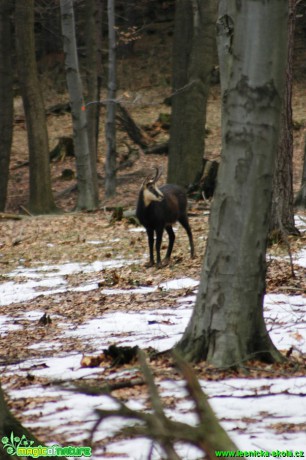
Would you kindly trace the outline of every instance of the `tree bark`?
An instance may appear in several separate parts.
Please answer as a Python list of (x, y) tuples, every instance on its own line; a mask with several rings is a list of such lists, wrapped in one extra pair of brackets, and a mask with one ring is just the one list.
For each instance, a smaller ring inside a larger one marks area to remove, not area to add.
[(0, 211), (4, 211), (7, 197), (7, 189), (9, 177), (9, 166), (13, 128), (13, 75), (11, 57), (12, 50), (11, 27), (10, 14), (13, 8), (7, 0), (0, 0), (0, 105), (1, 109), (0, 114), (0, 136), (1, 140), (0, 147), (0, 169), (1, 173), (0, 190)]
[(116, 126), (115, 122), (116, 116), (116, 104), (115, 100), (116, 96), (116, 41), (115, 18), (115, 11), (114, 0), (108, 0), (107, 8), (108, 14), (109, 53), (109, 63), (108, 86), (107, 115), (106, 116), (106, 128), (105, 126), (107, 148), (105, 170), (106, 175), (105, 182), (105, 193), (106, 197), (113, 197), (116, 191)]
[(301, 183), (301, 187), (296, 197), (295, 202), (295, 206), (300, 209), (306, 209), (306, 137), (305, 135), (304, 146), (304, 152), (303, 169)]
[(176, 0), (176, 6), (173, 56), (173, 82), (172, 113), (170, 135), (168, 173), (168, 183), (173, 182), (185, 187), (200, 179), (204, 154), (205, 138), (206, 108), (212, 69), (213, 69), (216, 44), (215, 23), (217, 14), (217, 2), (213, 0), (206, 1), (192, 0)]
[(20, 0), (16, 0), (15, 5), (15, 24), (16, 46), (18, 70), (20, 84), (26, 120), (29, 150), (30, 168), (30, 187), (29, 208), (32, 214), (45, 214), (53, 212), (56, 210), (51, 189), (48, 137), (43, 99), (38, 78), (35, 56), (34, 31), (34, 0), (30, 0), (26, 2)]
[(288, 40), (286, 79), (281, 116), (281, 126), (279, 143), (277, 151), (276, 164), (273, 181), (273, 186), (272, 205), (270, 219), (270, 232), (274, 234), (279, 234), (281, 239), (284, 231), (291, 234), (300, 234), (295, 226), (294, 215), (293, 170), (293, 133), (292, 110), (292, 97), (293, 65), (294, 36), (296, 17), (296, 0), (289, 0)]
[(273, 175), (280, 125), (280, 113), (283, 97), (286, 57), (288, 0), (268, 0), (264, 2), (226, 0), (221, 2), (218, 21), (220, 44), (220, 61), (225, 50), (231, 56), (225, 60), (225, 76), (222, 80), (222, 155), (216, 190), (211, 210), (209, 234), (202, 269), (201, 280), (193, 315), (178, 347), (181, 353), (189, 360), (197, 361), (204, 359), (218, 367), (238, 365), (246, 360), (254, 358), (266, 361), (279, 361), (283, 358), (270, 340), (263, 318), (263, 303), (265, 291), (266, 262), (265, 257), (271, 204)]
[[(99, 119), (100, 107), (99, 103), (100, 99), (101, 74), (101, 54), (99, 48), (101, 44), (100, 34), (102, 26), (101, 5), (94, 0), (85, 0), (85, 30), (86, 60), (87, 99), (91, 103), (87, 109), (87, 114), (89, 149), (92, 162), (92, 168), (94, 172), (96, 167), (99, 130)], [(97, 174), (94, 174), (93, 179), (97, 181)], [(94, 184), (94, 188), (98, 189), (98, 184)]]
[(72, 116), (74, 146), (76, 158), (77, 179), (78, 187), (78, 196), (77, 209), (95, 210), (98, 206), (98, 192), (95, 163), (91, 159), (87, 129), (87, 122), (82, 93), (82, 84), (79, 69), (76, 43), (74, 13), (72, 0), (60, 0), (61, 11), (62, 31), (64, 42), (65, 63), (67, 83), (69, 93)]

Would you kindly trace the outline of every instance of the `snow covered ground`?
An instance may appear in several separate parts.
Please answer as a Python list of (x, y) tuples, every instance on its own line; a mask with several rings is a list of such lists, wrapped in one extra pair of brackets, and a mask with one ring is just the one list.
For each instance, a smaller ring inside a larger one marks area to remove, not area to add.
[[(306, 376), (291, 378), (234, 379), (200, 382), (223, 426), (242, 451), (260, 450), (269, 451), (306, 451)], [(60, 325), (62, 338), (78, 338), (100, 351), (112, 344), (155, 348), (162, 351), (168, 349), (178, 341), (190, 318), (198, 281), (189, 278), (171, 280), (158, 286), (134, 288), (136, 293), (145, 293), (160, 289), (167, 290), (189, 288), (194, 292), (187, 297), (180, 298), (168, 308), (135, 312), (107, 312), (76, 327), (64, 321)], [(11, 331), (22, 332), (22, 322), (12, 321), (10, 315), (10, 305), (19, 302), (26, 302), (36, 297), (72, 291), (88, 291), (99, 288), (94, 273), (131, 263), (120, 259), (112, 261), (103, 261), (90, 264), (66, 263), (62, 265), (46, 265), (35, 268), (20, 268), (6, 275), (9, 280), (0, 284), (0, 333), (3, 337)], [(92, 396), (73, 393), (56, 386), (42, 387), (37, 383), (28, 387), (7, 390), (11, 399), (30, 398), (42, 394), (41, 403), (27, 409), (23, 416), (33, 420), (29, 427), (44, 427), (49, 434), (48, 444), (55, 444), (51, 434), (64, 433), (67, 444), (84, 445), (96, 418), (94, 410), (98, 408), (111, 409), (115, 403), (106, 396)], [(267, 294), (265, 300), (265, 317), (271, 337), (277, 348), (288, 351), (291, 347), (297, 356), (306, 353), (306, 295)], [(38, 347), (42, 350), (54, 351), (53, 356), (28, 360), (3, 367), (2, 374), (8, 376), (20, 375), (26, 377), (30, 371), (31, 375), (56, 380), (91, 379), (103, 373), (103, 368), (82, 368), (80, 362), (83, 354), (76, 352), (62, 354), (57, 352), (56, 343), (46, 338), (31, 347)], [(154, 459), (162, 458), (157, 446), (151, 452), (151, 442), (145, 439), (132, 440), (123, 440), (108, 443), (105, 449), (100, 449), (98, 441), (92, 458), (97, 460), (107, 458), (143, 460), (148, 458), (150, 450)], [(197, 422), (191, 402), (187, 400), (183, 382), (169, 379), (159, 384), (162, 396), (176, 398), (175, 408), (166, 412), (175, 419), (193, 424)], [(112, 435), (121, 424), (116, 418), (101, 424), (94, 438), (94, 442)], [(93, 279), (78, 286), (70, 286), (66, 275), (80, 273), (93, 273)], [(189, 446), (180, 445), (177, 452), (186, 460), (200, 458), (199, 452)], [(36, 322), (44, 312), (32, 310), (20, 314), (20, 319)], [(306, 250), (294, 255), (295, 263), (306, 267)], [(101, 288), (101, 293), (108, 296), (122, 295), (122, 290), (114, 288)], [(144, 400), (131, 400), (127, 403), (133, 408), (144, 408)], [(132, 377), (135, 370), (123, 371)]]

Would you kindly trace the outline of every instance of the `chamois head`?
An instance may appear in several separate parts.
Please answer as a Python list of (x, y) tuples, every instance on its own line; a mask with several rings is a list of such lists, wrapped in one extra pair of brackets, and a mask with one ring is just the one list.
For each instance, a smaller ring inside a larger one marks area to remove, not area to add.
[(163, 194), (157, 186), (156, 183), (160, 177), (163, 171), (156, 167), (155, 166), (156, 172), (154, 177), (151, 176), (151, 175), (147, 177), (144, 181), (142, 185), (143, 197), (143, 199), (145, 207), (149, 206), (149, 205), (152, 201), (156, 201), (159, 202), (163, 200), (164, 196)]

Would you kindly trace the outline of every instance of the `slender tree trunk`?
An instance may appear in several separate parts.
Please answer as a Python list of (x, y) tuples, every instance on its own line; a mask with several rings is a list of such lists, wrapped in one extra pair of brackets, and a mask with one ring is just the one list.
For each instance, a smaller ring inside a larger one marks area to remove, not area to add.
[(65, 63), (67, 83), (69, 94), (71, 107), (73, 126), (73, 135), (76, 160), (78, 191), (78, 196), (77, 209), (95, 210), (98, 206), (98, 193), (95, 164), (91, 159), (89, 148), (86, 113), (84, 109), (83, 94), (78, 62), (73, 4), (73, 0), (60, 0), (62, 28), (64, 41)]
[(11, 58), (12, 48), (11, 27), (10, 14), (12, 11), (12, 5), (6, 0), (0, 0), (0, 108), (0, 137), (1, 141), (0, 146), (0, 169), (1, 173), (0, 190), (0, 211), (4, 211), (7, 197), (7, 190), (9, 175), (9, 164), (12, 140), (13, 126), (13, 102), (12, 75), (13, 75)]
[(220, 61), (225, 51), (231, 55), (226, 61), (222, 92), (223, 105), (222, 110), (222, 157), (218, 175), (218, 181), (210, 215), (210, 227), (198, 294), (192, 318), (178, 346), (179, 350), (187, 359), (196, 361), (205, 359), (217, 366), (233, 366), (253, 358), (270, 361), (283, 359), (269, 338), (263, 318), (263, 303), (265, 291), (266, 262), (265, 257), (271, 204), (273, 175), (280, 125), (280, 119), (286, 62), (287, 22), (288, 0), (267, 0), (263, 2), (226, 0), (220, 2), (218, 25), (220, 42)]
[[(87, 110), (88, 136), (89, 144), (89, 149), (92, 162), (92, 166), (93, 172), (96, 168), (99, 127), (99, 116), (100, 108), (99, 104), (100, 94), (100, 80), (99, 71), (101, 67), (100, 62), (101, 57), (98, 48), (100, 45), (99, 35), (101, 30), (100, 4), (97, 4), (96, 0), (85, 0), (85, 29), (86, 57), (86, 69), (87, 91), (87, 99), (89, 103)], [(97, 174), (93, 174), (93, 179), (97, 181)], [(98, 190), (98, 184), (94, 184), (95, 189)]]
[(116, 41), (115, 18), (115, 9), (114, 0), (108, 0), (108, 22), (109, 44), (109, 64), (108, 87), (107, 116), (106, 117), (106, 138), (107, 146), (105, 170), (106, 175), (105, 184), (105, 193), (106, 197), (111, 197), (115, 194), (116, 188), (116, 126), (115, 122), (116, 114), (116, 104), (115, 100), (116, 96)]
[(289, 0), (288, 42), (286, 80), (281, 117), (281, 126), (279, 143), (276, 160), (276, 164), (273, 181), (273, 186), (272, 205), (270, 219), (270, 232), (279, 234), (281, 239), (283, 231), (293, 234), (299, 233), (295, 226), (294, 217), (293, 170), (293, 145), (292, 100), (293, 65), (294, 36), (296, 17), (296, 0)]
[(306, 137), (305, 135), (304, 146), (304, 154), (303, 169), (301, 183), (301, 187), (296, 197), (295, 202), (295, 206), (300, 209), (306, 209)]
[(217, 13), (217, 2), (213, 0), (204, 1), (196, 0), (176, 0), (173, 58), (173, 83), (172, 112), (170, 134), (168, 174), (168, 182), (173, 182), (186, 187), (200, 179), (203, 163), (205, 141), (206, 105), (210, 86), (211, 72), (213, 68), (216, 48), (216, 40), (215, 25)]
[(48, 137), (47, 130), (44, 105), (37, 72), (37, 67), (35, 59), (34, 26), (34, 0), (29, 0), (25, 2), (21, 0), (16, 0), (15, 5), (15, 24), (16, 46), (18, 66), (18, 72), (26, 120), (29, 150), (30, 168), (30, 192), (29, 207), (31, 212), (35, 214), (45, 214), (56, 211), (51, 189)]

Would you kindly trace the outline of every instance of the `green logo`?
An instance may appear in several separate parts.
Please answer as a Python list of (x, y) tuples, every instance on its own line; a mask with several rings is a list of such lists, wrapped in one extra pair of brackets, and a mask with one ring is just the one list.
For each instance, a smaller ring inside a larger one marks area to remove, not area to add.
[(2, 439), (1, 439), (4, 449), (6, 449), (7, 453), (11, 455), (15, 455), (17, 453), (17, 449), (20, 447), (26, 447), (24, 448), (31, 447), (35, 441), (31, 441), (27, 440), (26, 436), (22, 434), (22, 437), (14, 436), (14, 432), (11, 432), (10, 438), (6, 437), (2, 437)]
[(70, 446), (62, 447), (58, 445), (46, 446), (33, 446), (34, 441), (27, 439), (25, 435), (22, 435), (22, 437), (15, 436), (12, 431), (10, 437), (2, 437), (1, 441), (8, 454), (12, 455), (16, 455), (21, 457), (26, 456), (34, 458), (45, 457), (49, 456), (51, 457), (62, 456), (85, 457), (91, 457), (92, 455), (91, 448), (88, 446)]

